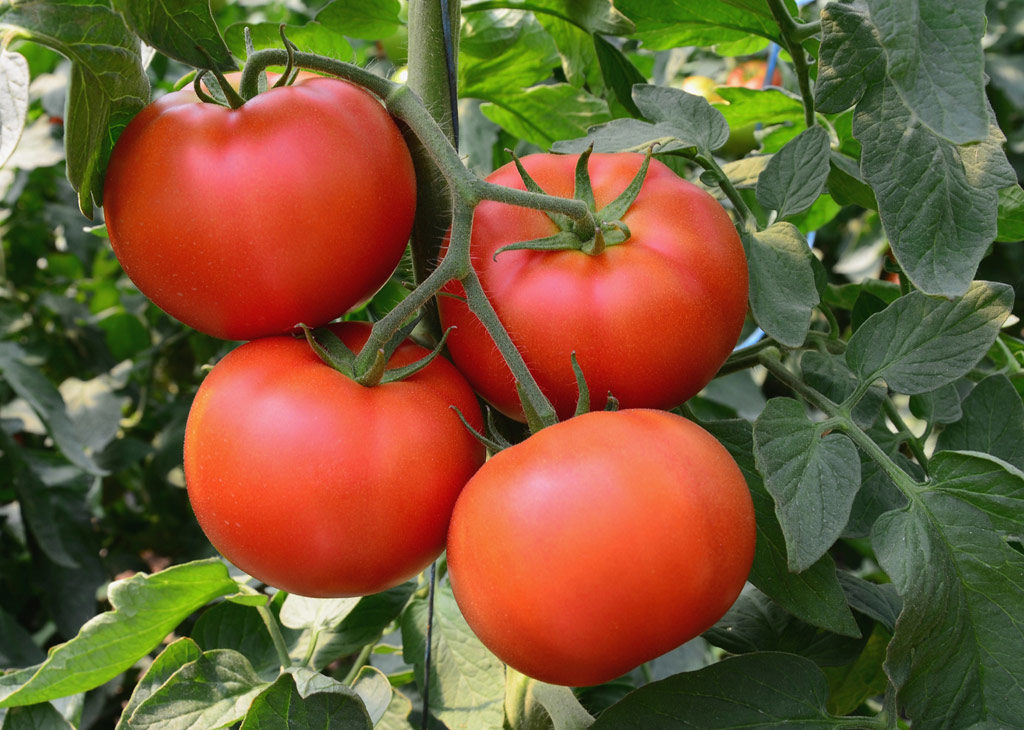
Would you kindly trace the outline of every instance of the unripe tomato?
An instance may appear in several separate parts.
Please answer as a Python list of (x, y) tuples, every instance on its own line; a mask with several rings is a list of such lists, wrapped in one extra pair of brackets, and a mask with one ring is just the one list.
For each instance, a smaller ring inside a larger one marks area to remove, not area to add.
[[(763, 88), (765, 76), (767, 71), (767, 62), (761, 59), (752, 59), (738, 64), (727, 77), (726, 82), (727, 86), (755, 89)], [(782, 85), (782, 76), (780, 70), (776, 66), (771, 79), (771, 85), (778, 86)]]
[[(479, 406), (467, 383), (451, 364), (440, 357), (408, 379), (365, 388), (322, 362), (305, 341), (286, 335), (250, 341), (231, 352), (210, 371), (195, 397), (186, 426), (184, 464), (188, 492), (197, 520), (213, 545), (230, 561), (257, 579), (287, 591), (314, 597), (349, 596), (374, 593), (406, 581), (431, 563), (442, 551), (451, 510), (463, 485), (484, 460), (484, 449), (459, 420), (453, 405), (478, 429), (483, 426)], [(349, 347), (357, 350), (367, 338), (368, 327), (352, 322), (332, 327)], [(409, 341), (399, 346), (389, 363), (392, 368), (408, 365), (428, 353)]]
[(292, 86), (269, 89), (235, 110), (200, 101), (191, 88), (165, 95), (138, 113), (115, 144), (105, 179), (104, 214), (112, 246), (125, 271), (141, 291), (166, 312), (202, 332), (228, 339), (248, 339), (284, 332), (301, 323), (314, 327), (330, 321), (373, 293), (388, 279), (405, 250), (415, 208), (415, 181), (411, 157), (396, 124), (376, 98), (350, 83), (307, 74)]
[[(737, 342), (747, 310), (748, 274), (741, 240), (727, 212), (711, 195), (683, 179), (659, 161), (652, 159), (639, 195), (622, 217), (631, 234), (625, 242), (607, 247), (603, 252), (512, 250), (494, 254), (505, 245), (552, 235), (559, 228), (541, 211), (485, 200), (475, 209), (471, 246), (472, 264), (487, 295), (538, 384), (563, 419), (574, 413), (578, 390), (570, 359), (574, 351), (588, 384), (594, 409), (603, 408), (609, 391), (626, 407), (669, 408), (689, 399), (712, 379)], [(444, 326), (455, 326), (447, 342), (453, 361), (480, 394), (503, 413), (520, 420), (524, 418), (512, 374), (485, 330), (461, 298), (463, 287), (453, 281), (438, 302)], [(592, 154), (589, 167), (598, 210), (616, 198), (634, 178), (644, 159), (641, 154)], [(573, 197), (576, 155), (534, 154), (520, 160), (531, 176), (549, 195)], [(492, 172), (488, 181), (520, 189), (526, 188), (513, 163)]]
[(700, 96), (712, 103), (723, 103), (725, 100), (715, 90), (717, 85), (715, 81), (709, 77), (700, 75), (686, 76), (682, 81), (677, 84), (678, 88), (688, 93)]
[(480, 640), (501, 659), (522, 673), (549, 683), (576, 686), (604, 683), (700, 634), (722, 617), (740, 593), (752, 565), (756, 530), (750, 494), (737, 464), (715, 438), (694, 423), (666, 411), (628, 410), (590, 413), (556, 424), (495, 455), (469, 481), (456, 503), (448, 535), (447, 564), (454, 595), (465, 618)]

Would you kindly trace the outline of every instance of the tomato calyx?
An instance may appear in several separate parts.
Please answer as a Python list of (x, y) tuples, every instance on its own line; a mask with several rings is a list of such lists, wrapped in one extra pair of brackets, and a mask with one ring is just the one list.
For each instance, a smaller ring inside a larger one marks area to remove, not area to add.
[[(260, 71), (255, 88), (247, 88), (243, 84), (237, 90), (218, 68), (204, 48), (196, 47), (211, 62), (211, 68), (200, 70), (193, 79), (193, 91), (205, 103), (211, 103), (235, 109), (240, 108), (247, 101), (268, 88), (265, 72)], [(285, 35), (285, 24), (281, 24), (279, 30), (283, 45), (287, 55), (285, 70), (270, 88), (276, 88), (292, 84), (298, 75), (294, 55), (298, 49)], [(250, 30), (247, 26), (244, 30), (245, 45), (249, 57), (254, 51)], [(217, 83), (206, 86), (202, 83), (207, 74), (212, 74)], [(242, 79), (246, 75), (243, 68)]]
[[(585, 203), (594, 215), (594, 226), (582, 224), (562, 214), (545, 212), (549, 219), (560, 229), (552, 235), (506, 245), (496, 250), (492, 257), (495, 261), (500, 253), (513, 250), (554, 251), (578, 251), (593, 256), (600, 255), (607, 247), (622, 244), (630, 238), (629, 228), (622, 219), (639, 194), (646, 176), (653, 150), (649, 148), (638, 172), (624, 190), (611, 202), (597, 210), (588, 167), (589, 160), (593, 150), (592, 145), (579, 156), (575, 171), (574, 198)], [(528, 191), (547, 194), (528, 173), (518, 157), (513, 155), (514, 163)]]
[(342, 374), (365, 387), (372, 387), (402, 380), (412, 376), (427, 366), (439, 355), (445, 344), (451, 328), (445, 331), (436, 347), (426, 356), (406, 366), (388, 369), (387, 365), (398, 346), (407, 338), (418, 323), (418, 318), (397, 330), (387, 342), (377, 350), (370, 366), (364, 370), (358, 367), (358, 355), (346, 346), (330, 327), (321, 327), (312, 329), (304, 325), (300, 325), (307, 342), (323, 362)]

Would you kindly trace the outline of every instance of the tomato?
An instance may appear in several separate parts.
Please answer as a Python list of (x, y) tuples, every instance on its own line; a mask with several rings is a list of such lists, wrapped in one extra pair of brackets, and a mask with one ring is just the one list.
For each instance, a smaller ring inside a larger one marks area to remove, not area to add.
[(314, 327), (332, 320), (373, 293), (388, 279), (404, 252), (415, 208), (415, 181), (411, 157), (396, 124), (376, 98), (350, 83), (309, 74), (292, 86), (271, 89), (234, 110), (211, 103), (201, 103), (190, 88), (167, 94), (138, 113), (115, 144), (105, 179), (104, 212), (112, 247), (128, 276), (155, 304), (186, 324), (217, 337), (243, 340), (287, 331), (301, 322)]
[[(742, 244), (728, 213), (711, 195), (683, 179), (657, 160), (652, 159), (641, 192), (622, 218), (632, 237), (595, 255), (577, 251), (509, 250), (493, 256), (501, 246), (553, 234), (559, 230), (543, 212), (485, 200), (475, 210), (471, 246), (472, 263), (494, 308), (540, 386), (563, 420), (574, 412), (578, 391), (569, 355), (575, 350), (596, 410), (604, 406), (609, 390), (624, 407), (668, 408), (687, 400), (710, 381), (737, 342), (746, 314), (748, 275)], [(444, 326), (455, 326), (447, 342), (453, 361), (485, 399), (510, 417), (524, 419), (512, 375), (482, 326), (459, 297), (441, 296), (438, 302)], [(637, 173), (644, 156), (637, 154), (593, 154), (589, 166), (598, 209), (617, 197)], [(547, 193), (571, 198), (577, 157), (538, 153), (521, 159), (528, 172)], [(525, 187), (514, 165), (509, 164), (490, 174), (488, 181), (521, 189)], [(463, 295), (462, 286), (455, 281), (446, 288), (450, 294)]]
[[(322, 362), (303, 339), (276, 336), (245, 343), (216, 364), (198, 390), (186, 424), (184, 463), (189, 498), (201, 528), (224, 557), (255, 578), (290, 592), (316, 597), (364, 595), (384, 590), (417, 574), (442, 552), (451, 511), (461, 488), (484, 460), (484, 450), (452, 410), (455, 405), (478, 430), (482, 425), (480, 409), (467, 383), (450, 363), (440, 357), (406, 380), (365, 388)], [(360, 348), (368, 335), (367, 325), (347, 323), (332, 326), (349, 348)], [(391, 356), (390, 367), (401, 367), (422, 358), (428, 351), (408, 341)]]
[(447, 565), (455, 598), (469, 625), (484, 644), (502, 660), (524, 674), (549, 683), (578, 686), (604, 683), (670, 650), (709, 628), (726, 612), (741, 591), (753, 562), (756, 529), (751, 498), (738, 466), (714, 437), (692, 422), (668, 412), (642, 409), (584, 414), (542, 430), (491, 458), (466, 485), (456, 504), (448, 536)]
[(682, 81), (678, 83), (677, 87), (688, 93), (700, 96), (711, 102), (724, 103), (725, 100), (716, 91), (716, 82), (709, 77), (700, 75), (686, 76)]
[[(739, 64), (731, 71), (726, 80), (726, 86), (741, 87), (752, 89), (762, 89), (767, 69), (766, 61), (759, 59), (752, 59)], [(776, 66), (771, 79), (771, 85), (778, 86), (782, 85), (782, 78), (780, 70)]]

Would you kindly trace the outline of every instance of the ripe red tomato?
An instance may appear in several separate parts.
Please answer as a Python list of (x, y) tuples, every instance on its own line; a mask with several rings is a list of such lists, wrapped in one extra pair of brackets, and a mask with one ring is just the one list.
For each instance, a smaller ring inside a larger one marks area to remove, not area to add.
[(665, 411), (640, 410), (588, 413), (544, 429), (491, 458), (466, 485), (455, 506), (448, 537), (447, 566), (455, 598), (471, 628), (490, 650), (518, 671), (545, 682), (575, 686), (604, 683), (670, 650), (709, 628), (726, 612), (741, 591), (752, 564), (756, 530), (751, 497), (738, 466), (714, 437), (692, 422)]
[[(762, 89), (767, 69), (766, 61), (759, 59), (752, 59), (739, 64), (731, 71), (726, 80), (726, 86), (741, 87), (752, 89)], [(782, 76), (780, 71), (776, 66), (771, 79), (771, 85), (778, 86), (782, 85)]]
[[(485, 200), (476, 208), (472, 232), (471, 253), (474, 267), (493, 306), (541, 388), (563, 419), (573, 414), (578, 392), (569, 354), (575, 350), (596, 410), (603, 407), (609, 390), (624, 407), (670, 408), (690, 398), (712, 379), (737, 342), (746, 314), (748, 285), (746, 261), (740, 239), (728, 214), (712, 196), (681, 178), (659, 161), (653, 159), (638, 197), (623, 217), (632, 237), (593, 256), (576, 250), (552, 252), (516, 250), (493, 255), (501, 246), (553, 234), (558, 229), (543, 212)], [(438, 298), (443, 325), (455, 327), (447, 342), (453, 360), (480, 395), (509, 417), (524, 419), (511, 374), (483, 327), (460, 298), (445, 296)], [(637, 173), (644, 157), (638, 154), (593, 154), (589, 166), (598, 210), (617, 197)], [(538, 154), (522, 158), (522, 164), (544, 190), (555, 196), (572, 197), (577, 156)], [(489, 181), (521, 189), (525, 187), (513, 163), (490, 174)], [(446, 291), (462, 296), (462, 286), (453, 281)]]
[(301, 322), (313, 327), (326, 323), (370, 295), (388, 279), (404, 252), (415, 209), (415, 179), (410, 154), (394, 121), (377, 100), (353, 84), (308, 74), (293, 86), (271, 89), (234, 110), (199, 100), (190, 88), (168, 94), (147, 107), (131, 121), (115, 145), (105, 179), (104, 212), (112, 247), (128, 276), (156, 305), (195, 329), (226, 339), (249, 339), (287, 331)]
[[(280, 589), (313, 597), (365, 595), (396, 585), (420, 572), (442, 552), (451, 511), (462, 486), (484, 460), (484, 451), (450, 406), (456, 406), (477, 429), (483, 426), (479, 407), (467, 383), (450, 363), (440, 357), (406, 380), (369, 387), (360, 385), (323, 363), (304, 340), (279, 335), (249, 342), (234, 350), (212, 369), (197, 393), (186, 425), (184, 463), (188, 494), (200, 525), (216, 549), (245, 572)], [(367, 336), (368, 326), (352, 323), (332, 326), (349, 348), (360, 348)], [(395, 351), (389, 367), (401, 367), (422, 358), (428, 351), (408, 341)]]

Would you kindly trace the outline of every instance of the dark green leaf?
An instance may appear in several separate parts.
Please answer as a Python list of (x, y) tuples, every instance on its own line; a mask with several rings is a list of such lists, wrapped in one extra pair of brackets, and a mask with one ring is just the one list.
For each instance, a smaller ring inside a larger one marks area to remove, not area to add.
[(832, 151), (830, 157), (830, 171), (827, 180), (827, 189), (838, 204), (845, 205), (854, 204), (870, 210), (877, 210), (878, 204), (873, 191), (868, 183), (863, 180), (858, 163), (838, 152)]
[(754, 452), (758, 469), (765, 477), (765, 482), (776, 503), (776, 514), (785, 536), (789, 568), (796, 573), (805, 570), (822, 557), (840, 535), (847, 523), (854, 498), (860, 485), (860, 461), (856, 447), (848, 437), (839, 433), (822, 434), (822, 426), (809, 421), (801, 403), (790, 398), (772, 398), (754, 424)]
[(366, 709), (356, 694), (346, 686), (338, 684), (338, 691), (324, 691), (303, 695), (299, 692), (292, 674), (285, 673), (253, 699), (242, 723), (241, 730), (304, 730), (311, 728), (346, 730), (372, 729), (373, 725)]
[(91, 218), (93, 206), (102, 203), (103, 178), (111, 149), (120, 132), (149, 99), (149, 83), (142, 65), (139, 40), (127, 27), (122, 17), (108, 6), (89, 2), (53, 2), (34, 0), (0, 8), (0, 23), (33, 41), (45, 45), (70, 59), (72, 63), (65, 118), (65, 144), (68, 178), (78, 193), (81, 210)]
[(668, 2), (651, 2), (647, 0), (616, 0), (615, 6), (637, 25), (634, 36), (643, 42), (646, 47), (656, 50), (669, 49), (684, 46), (706, 46), (733, 41), (746, 41), (751, 34), (764, 37), (766, 41), (778, 39), (779, 30), (767, 4), (760, 0), (721, 0), (717, 2), (693, 2), (689, 0), (672, 0)]
[[(800, 366), (805, 382), (837, 404), (842, 403), (857, 389), (858, 381), (841, 356), (820, 352), (816, 350), (808, 350), (801, 355)], [(854, 407), (851, 415), (856, 423), (863, 428), (868, 428), (879, 419), (886, 392), (882, 386), (872, 386)]]
[(828, 687), (822, 671), (810, 660), (790, 654), (763, 652), (733, 657), (695, 672), (682, 673), (641, 687), (601, 714), (594, 726), (594, 730), (673, 730), (686, 727), (717, 728), (791, 728), (796, 726), (810, 730), (833, 730), (836, 721), (826, 710)]
[(150, 651), (187, 616), (213, 598), (235, 592), (236, 584), (229, 576), (223, 563), (217, 560), (206, 560), (176, 566), (152, 575), (141, 574), (110, 584), (107, 594), (113, 610), (100, 614), (85, 624), (75, 638), (52, 649), (43, 664), (0, 678), (0, 707), (25, 705), (74, 694), (96, 687), (116, 676)]
[(113, 0), (114, 7), (124, 18), (130, 28), (148, 44), (168, 56), (196, 68), (214, 68), (223, 71), (236, 69), (236, 64), (224, 42), (207, 3), (190, 3), (182, 7), (180, 2), (172, 3), (166, 0)]
[(920, 419), (936, 423), (946, 424), (958, 421), (962, 416), (961, 397), (955, 383), (950, 383), (930, 392), (911, 396), (909, 404), (912, 415)]
[(806, 130), (786, 144), (773, 156), (758, 180), (756, 191), (758, 200), (765, 209), (777, 211), (778, 218), (785, 218), (805, 211), (812, 205), (821, 193), (830, 171), (830, 150), (828, 133), (819, 125)]
[(993, 455), (1024, 471), (1024, 404), (1010, 380), (1005, 375), (992, 375), (979, 382), (962, 402), (963, 418), (945, 427), (938, 436), (936, 450), (978, 451)]
[(4, 714), (0, 713), (0, 727), (4, 730), (74, 730), (74, 726), (50, 703), (41, 703), (36, 705), (12, 708)]
[(852, 608), (858, 612), (878, 621), (890, 631), (894, 629), (900, 612), (902, 608), (902, 601), (891, 583), (873, 583), (846, 572), (838, 572), (840, 582)]
[(995, 339), (1013, 304), (1013, 290), (1005, 284), (974, 281), (964, 296), (952, 301), (928, 296), (920, 292), (913, 292), (895, 301), (884, 310), (870, 317), (851, 337), (846, 354), (847, 363), (858, 376), (867, 380), (882, 378), (895, 391), (908, 394), (929, 392), (966, 374), (984, 355)]
[(232, 649), (245, 655), (260, 676), (272, 681), (280, 668), (279, 658), (270, 635), (259, 613), (254, 607), (242, 605), (231, 601), (224, 601), (209, 608), (198, 618), (191, 632), (191, 638), (203, 652), (215, 649)]
[(559, 153), (578, 154), (592, 147), (594, 152), (633, 152), (644, 153), (653, 146), (660, 152), (667, 152), (685, 148), (677, 139), (677, 131), (671, 124), (665, 123), (654, 124), (631, 118), (622, 118), (590, 128), (586, 136), (580, 138), (555, 142), (552, 146), (552, 150)]
[(740, 231), (745, 246), (750, 274), (750, 301), (755, 320), (767, 334), (786, 346), (797, 347), (803, 344), (808, 330), (813, 309), (820, 302), (810, 259), (812, 255), (801, 232), (789, 222), (779, 222), (762, 231), (754, 232)]
[(881, 626), (875, 625), (862, 651), (854, 661), (843, 666), (822, 668), (829, 682), (829, 690), (828, 711), (838, 715), (848, 715), (853, 713), (866, 701), (872, 698), (884, 695), (888, 685), (888, 678), (884, 671), (883, 665), (887, 645), (891, 637), (890, 632)]
[(942, 489), (941, 479), (928, 491), (922, 493), (907, 509), (884, 514), (875, 525), (872, 539), (879, 561), (905, 601), (889, 650), (885, 666), (915, 727), (969, 727), (984, 721), (1012, 728), (1024, 714), (1024, 625), (1020, 620), (1020, 608), (1024, 603), (1024, 557), (1000, 538), (986, 515)]
[(754, 462), (752, 425), (745, 420), (702, 422), (702, 426), (711, 432), (729, 451), (743, 472), (754, 502), (757, 526), (756, 552), (750, 580), (755, 586), (790, 613), (808, 623), (845, 636), (857, 636), (860, 632), (848, 606), (837, 576), (835, 564), (827, 554), (802, 573), (792, 573), (788, 570), (785, 539), (776, 517), (774, 501), (765, 488)]

